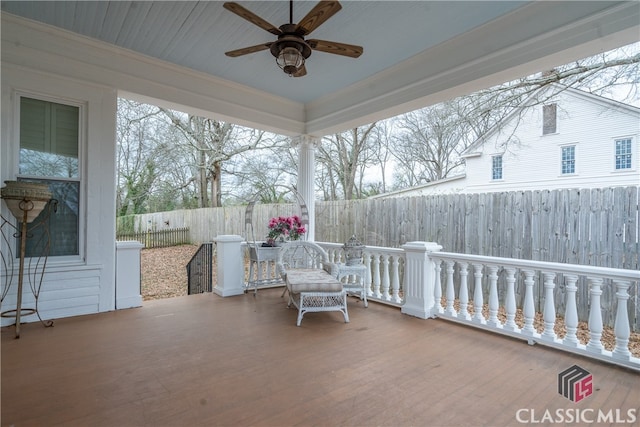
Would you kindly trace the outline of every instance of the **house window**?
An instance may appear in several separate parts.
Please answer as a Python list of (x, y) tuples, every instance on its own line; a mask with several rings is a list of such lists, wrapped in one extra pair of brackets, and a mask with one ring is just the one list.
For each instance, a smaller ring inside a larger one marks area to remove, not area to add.
[(575, 174), (575, 146), (573, 145), (569, 146), (562, 147), (562, 165), (561, 170), (562, 174)]
[[(80, 107), (25, 97), (20, 97), (20, 140), (18, 180), (47, 183), (54, 199), (58, 200), (57, 211), (51, 214), (48, 221), (49, 237), (49, 256), (58, 256), (79, 255), (80, 162), (79, 150), (80, 134)], [(42, 227), (33, 230), (33, 238), (28, 239), (26, 256), (40, 256), (42, 249), (38, 245), (39, 237), (43, 232)], [(41, 215), (46, 215), (46, 210)]]
[(557, 118), (556, 120), (557, 105), (555, 104), (543, 105), (543, 135), (551, 134), (556, 133), (556, 124)]
[(632, 169), (632, 142), (631, 138), (624, 138), (615, 140), (615, 170)]
[(503, 161), (502, 155), (497, 155), (492, 157), (492, 180), (500, 180), (503, 178), (502, 159)]

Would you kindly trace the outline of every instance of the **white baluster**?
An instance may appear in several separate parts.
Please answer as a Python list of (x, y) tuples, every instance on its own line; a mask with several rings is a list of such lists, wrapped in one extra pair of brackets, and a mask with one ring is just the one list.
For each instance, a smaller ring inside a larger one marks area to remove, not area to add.
[(397, 255), (393, 257), (392, 266), (392, 296), (393, 301), (397, 303), (401, 303), (402, 301), (400, 294), (399, 268), (399, 258)]
[(474, 292), (474, 315), (472, 320), (477, 323), (485, 324), (486, 322), (482, 312), (483, 304), (484, 304), (482, 286), (482, 275), (483, 264), (473, 264), (474, 270), (475, 285)]
[(553, 293), (555, 286), (555, 273), (549, 272), (543, 272), (544, 282), (544, 293), (545, 297), (543, 317), (544, 323), (544, 328), (540, 338), (547, 341), (553, 341), (557, 338), (554, 329), (556, 317), (554, 297)]
[(588, 281), (590, 285), (590, 290), (591, 302), (589, 318), (589, 325), (590, 338), (586, 348), (589, 351), (596, 353), (602, 353), (603, 347), (601, 340), (603, 327), (600, 298), (602, 294), (601, 285), (602, 287), (602, 279), (598, 278), (588, 277)]
[(497, 287), (498, 273), (497, 275), (498, 267), (496, 266), (489, 266), (489, 277), (490, 281), (489, 298), (489, 318), (487, 322), (488, 325), (496, 327), (500, 327), (502, 326), (497, 316), (499, 307), (499, 303)]
[(576, 297), (577, 288), (576, 284), (578, 277), (574, 275), (565, 275), (567, 283), (566, 290), (566, 305), (565, 318), (566, 334), (563, 340), (563, 344), (572, 347), (577, 347), (579, 343), (576, 332), (577, 332), (578, 320)]
[[(535, 314), (533, 293), (534, 279), (534, 270), (523, 270), (525, 277), (525, 297), (523, 310), (524, 320), (524, 325), (521, 333), (526, 336), (532, 336), (536, 333), (533, 324)], [(533, 344), (533, 341), (529, 340), (529, 344)]]
[(371, 287), (371, 255), (368, 253), (364, 253), (363, 256), (363, 262), (366, 267), (365, 277), (363, 279), (365, 282), (365, 286), (367, 293), (368, 297), (372, 296), (373, 293)]
[(382, 264), (383, 268), (382, 282), (383, 298), (388, 301), (390, 301), (391, 297), (389, 290), (390, 286), (389, 262), (389, 255), (383, 254), (382, 256), (383, 260)]
[(631, 283), (624, 281), (614, 280), (613, 282), (616, 287), (617, 309), (614, 327), (614, 331), (616, 338), (616, 344), (612, 354), (613, 358), (617, 359), (630, 360), (631, 354), (628, 347), (629, 345), (630, 329), (627, 311), (627, 302), (629, 298), (628, 289)]
[(515, 322), (516, 309), (515, 288), (515, 268), (508, 267), (505, 268), (507, 275), (506, 279), (507, 287), (507, 293), (505, 302), (506, 320), (504, 327), (505, 330), (514, 331), (520, 331)]
[(460, 284), (459, 295), (460, 309), (458, 312), (458, 318), (466, 320), (472, 320), (468, 310), (468, 263), (464, 262), (459, 262)]
[(375, 298), (379, 298), (383, 295), (380, 292), (380, 255), (376, 254), (372, 255), (373, 265), (373, 276), (371, 279), (373, 286), (373, 295)]
[(380, 286), (381, 282), (380, 275), (380, 256), (376, 254), (373, 257), (373, 296), (380, 299), (382, 295), (380, 291)]
[(443, 313), (442, 300), (442, 296), (441, 273), (441, 266), (442, 260), (435, 259), (433, 260), (435, 267), (435, 274), (434, 297), (435, 305), (437, 313)]
[(453, 280), (454, 268), (454, 261), (448, 260), (445, 263), (447, 267), (446, 271), (447, 275), (446, 290), (446, 304), (445, 313), (446, 313), (455, 317), (456, 313), (454, 306), (455, 293)]

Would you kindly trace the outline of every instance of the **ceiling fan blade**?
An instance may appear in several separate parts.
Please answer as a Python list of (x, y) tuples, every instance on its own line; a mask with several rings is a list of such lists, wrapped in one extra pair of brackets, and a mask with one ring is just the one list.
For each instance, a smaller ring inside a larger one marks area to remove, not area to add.
[(301, 77), (306, 75), (307, 73), (306, 66), (304, 63), (301, 68), (291, 76), (296, 77)]
[(307, 42), (312, 49), (328, 53), (336, 54), (350, 57), (354, 58), (358, 58), (363, 52), (363, 48), (360, 46), (347, 44), (343, 43), (320, 40), (315, 39), (307, 40)]
[(269, 49), (273, 42), (269, 42), (263, 44), (247, 47), (231, 51), (225, 52), (225, 55), (231, 57), (236, 57), (253, 53)]
[(223, 5), (224, 8), (230, 11), (254, 24), (275, 35), (281, 35), (282, 33), (279, 29), (265, 20), (256, 15), (252, 12), (240, 5), (234, 2), (225, 2)]
[(300, 21), (295, 30), (302, 35), (307, 35), (317, 28), (332, 16), (339, 11), (342, 7), (338, 1), (321, 1)]

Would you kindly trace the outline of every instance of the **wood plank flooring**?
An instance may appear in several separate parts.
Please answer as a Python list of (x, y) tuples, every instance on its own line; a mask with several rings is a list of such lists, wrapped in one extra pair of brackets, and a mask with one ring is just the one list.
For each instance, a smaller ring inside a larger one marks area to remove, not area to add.
[[(145, 302), (142, 308), (57, 320), (53, 328), (45, 328), (39, 323), (23, 324), (21, 338), (15, 341), (12, 326), (1, 329), (1, 426), (451, 426), (519, 426), (516, 414), (531, 420), (540, 419), (546, 411), (619, 410), (624, 416), (632, 409), (640, 421), (640, 375), (618, 367), (439, 320), (424, 320), (400, 314), (398, 309), (373, 303), (366, 309), (357, 298), (349, 298), (350, 323), (346, 324), (339, 312), (306, 314), (300, 327), (295, 326), (297, 310), (286, 308), (286, 299), (280, 298), (281, 288), (260, 290), (256, 297), (250, 294), (226, 298), (208, 294)], [(557, 393), (557, 374), (576, 363), (594, 375), (594, 394), (575, 404)]]

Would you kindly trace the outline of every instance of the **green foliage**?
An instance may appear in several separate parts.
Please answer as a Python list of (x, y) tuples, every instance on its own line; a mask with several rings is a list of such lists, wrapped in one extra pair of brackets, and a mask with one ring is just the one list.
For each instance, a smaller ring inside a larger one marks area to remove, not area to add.
[(116, 234), (129, 234), (135, 232), (135, 225), (136, 215), (125, 215), (123, 216), (119, 216), (116, 220)]

